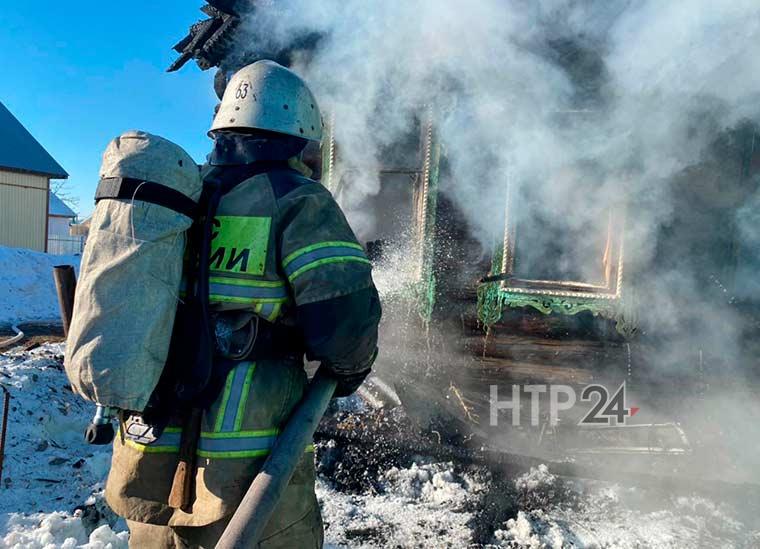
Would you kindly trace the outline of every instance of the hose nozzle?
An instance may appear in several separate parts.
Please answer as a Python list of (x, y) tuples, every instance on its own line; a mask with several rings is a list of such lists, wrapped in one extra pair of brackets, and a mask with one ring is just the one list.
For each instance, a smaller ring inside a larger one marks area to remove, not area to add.
[(111, 443), (115, 436), (115, 432), (111, 421), (116, 414), (117, 409), (97, 404), (95, 414), (90, 424), (88, 425), (84, 435), (85, 440), (88, 444), (99, 445), (105, 445)]

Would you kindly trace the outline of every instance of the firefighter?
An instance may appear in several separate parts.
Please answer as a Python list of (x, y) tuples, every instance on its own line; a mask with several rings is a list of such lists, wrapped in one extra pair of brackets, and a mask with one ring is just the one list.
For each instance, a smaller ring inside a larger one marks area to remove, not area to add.
[[(368, 258), (328, 190), (304, 175), (301, 157), (307, 143), (321, 141), (323, 126), (318, 104), (308, 87), (295, 73), (271, 61), (259, 61), (241, 69), (230, 80), (209, 133), (215, 144), (202, 173), (228, 186), (215, 216), (210, 259), (210, 299), (216, 334), (215, 372), (220, 379), (218, 393), (203, 413), (190, 507), (176, 508), (169, 505), (173, 476), (178, 463), (182, 428), (171, 423), (151, 445), (130, 436), (131, 425), (142, 420), (137, 414), (126, 417), (114, 444), (113, 459), (105, 497), (114, 511), (128, 520), (131, 547), (214, 547), (308, 384), (302, 357), (321, 364), (320, 368), (338, 380), (337, 397), (354, 393), (369, 372), (377, 353), (377, 327), (381, 312)], [(315, 477), (313, 447), (308, 447), (259, 545), (263, 548), (321, 548), (324, 530), (314, 489)]]

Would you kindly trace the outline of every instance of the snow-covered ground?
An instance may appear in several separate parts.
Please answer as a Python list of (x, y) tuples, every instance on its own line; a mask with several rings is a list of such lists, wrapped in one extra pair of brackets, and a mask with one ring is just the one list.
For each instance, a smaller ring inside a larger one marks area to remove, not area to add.
[[(760, 526), (756, 515), (753, 525), (742, 522), (738, 508), (700, 497), (664, 496), (645, 490), (598, 482), (559, 480), (544, 465), (502, 485), (476, 479), (466, 473), (458, 472), (452, 464), (429, 464), (387, 471), (381, 493), (349, 495), (331, 489), (327, 480), (321, 479), (318, 489), (326, 525), (326, 538), (335, 548), (466, 547), (552, 549), (594, 548), (635, 549), (729, 548), (744, 549), (760, 547)], [(484, 511), (492, 523), (488, 529), (482, 520)], [(496, 513), (488, 513), (488, 505), (494, 505)], [(745, 510), (745, 520), (753, 514)]]
[(741, 511), (726, 504), (699, 497), (658, 494), (651, 491), (598, 482), (562, 481), (542, 466), (514, 481), (521, 507), (516, 517), (507, 520), (493, 535), (498, 546), (560, 549), (568, 547), (597, 548), (747, 548), (760, 546), (760, 529), (755, 519), (754, 528), (738, 519)]
[[(760, 510), (756, 501), (729, 502), (688, 495), (676, 495), (608, 483), (560, 479), (543, 466), (517, 478), (496, 478), (487, 470), (447, 463), (438, 463), (419, 455), (370, 473), (359, 462), (337, 464), (355, 475), (373, 475), (369, 481), (356, 484), (364, 487), (351, 492), (330, 473), (336, 465), (322, 466), (342, 455), (335, 443), (329, 442), (319, 445), (320, 471), (317, 489), (324, 517), (327, 548), (487, 547), (520, 548), (760, 548)], [(110, 448), (85, 445), (82, 434), (94, 410), (71, 392), (62, 366), (63, 344), (48, 344), (28, 351), (20, 347), (0, 349), (0, 383), (12, 393), (3, 474), (0, 486), (0, 548), (127, 548), (126, 524), (108, 509), (101, 495), (110, 460)], [(58, 312), (51, 267), (61, 263), (76, 264), (77, 260), (0, 247), (0, 324), (56, 319)]]
[[(317, 486), (325, 520), (327, 545), (332, 548), (419, 547), (639, 548), (760, 548), (760, 528), (757, 510), (739, 509), (731, 504), (699, 497), (667, 495), (605, 483), (559, 479), (543, 466), (515, 479), (493, 479), (487, 471), (428, 461), (423, 456), (409, 466), (388, 468), (363, 491), (351, 494), (336, 488), (331, 479), (321, 475)], [(81, 435), (93, 409), (71, 393), (62, 366), (62, 344), (47, 344), (28, 352), (18, 348), (0, 353), (0, 380), (12, 393), (3, 481), (0, 487), (0, 548), (122, 548), (127, 546), (126, 525), (106, 508), (101, 494), (109, 463), (110, 449), (87, 446)], [(324, 460), (330, 453), (329, 443), (319, 451)]]
[(451, 464), (433, 463), (402, 468), (391, 468), (381, 476), (379, 493), (373, 491), (360, 494), (346, 494), (332, 489), (329, 481), (323, 477), (318, 482), (317, 493), (321, 503), (326, 530), (326, 540), (333, 548), (354, 547), (469, 547), (472, 540), (472, 533), (468, 523), (472, 518), (472, 514), (466, 510), (473, 505), (484, 488), (476, 479), (455, 473)]
[(57, 256), (26, 250), (0, 246), (0, 327), (16, 322), (43, 321), (56, 320), (60, 318), (53, 276), (53, 267), (57, 265), (73, 265), (78, 267), (80, 258), (76, 256)]
[[(0, 356), (0, 382), (11, 392), (5, 455), (0, 493), (0, 548), (84, 547), (93, 549), (127, 547), (126, 526), (106, 508), (100, 495), (110, 462), (110, 448), (89, 446), (83, 441), (83, 430), (92, 415), (92, 408), (71, 393), (62, 365), (62, 344), (47, 344), (30, 352), (18, 348), (4, 351)], [(110, 525), (123, 532), (116, 535)]]

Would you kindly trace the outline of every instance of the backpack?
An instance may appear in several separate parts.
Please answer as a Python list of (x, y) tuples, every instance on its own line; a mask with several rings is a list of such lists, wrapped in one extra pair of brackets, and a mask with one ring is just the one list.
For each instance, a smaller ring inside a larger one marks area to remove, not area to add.
[(100, 181), (96, 194), (96, 207), (91, 219), (87, 243), (81, 259), (80, 276), (77, 284), (72, 320), (67, 339), (64, 366), (74, 391), (86, 399), (106, 407), (137, 411), (144, 410), (162, 375), (168, 358), (180, 297), (183, 266), (202, 193), (202, 183), (198, 166), (184, 150), (168, 140), (144, 132), (130, 131), (112, 141), (104, 152)]
[(186, 152), (166, 139), (142, 132), (127, 132), (112, 142), (106, 150), (86, 247), (82, 259), (72, 318), (66, 344), (65, 370), (75, 392), (101, 407), (141, 413), (143, 421), (158, 435), (173, 414), (191, 406), (204, 408), (214, 400), (230, 366), (226, 363), (214, 364), (215, 338), (209, 303), (209, 268), (213, 221), (221, 198), (245, 179), (272, 169), (277, 163), (259, 162), (245, 170), (247, 178), (240, 178), (235, 169), (214, 167), (202, 179), (198, 168)]

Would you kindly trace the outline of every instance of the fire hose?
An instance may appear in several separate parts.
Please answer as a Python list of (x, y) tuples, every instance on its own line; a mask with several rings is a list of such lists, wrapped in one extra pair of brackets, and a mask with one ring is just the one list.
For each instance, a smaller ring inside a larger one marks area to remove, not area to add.
[(5, 444), (7, 428), (7, 424), (10, 402), (10, 393), (6, 387), (0, 384), (0, 388), (3, 392), (3, 409), (2, 420), (0, 424), (0, 482), (2, 481), (2, 477), (4, 456)]
[(216, 546), (216, 549), (239, 549), (257, 546), (273, 512), (292, 476), (307, 446), (312, 443), (312, 438), (336, 388), (336, 380), (318, 374), (311, 383), (306, 394), (292, 415), (282, 433), (278, 436), (272, 451), (251, 485)]
[(0, 348), (8, 347), (20, 341), (24, 338), (24, 333), (16, 325), (12, 325), (12, 329), (16, 334), (16, 335), (4, 341), (0, 341)]

